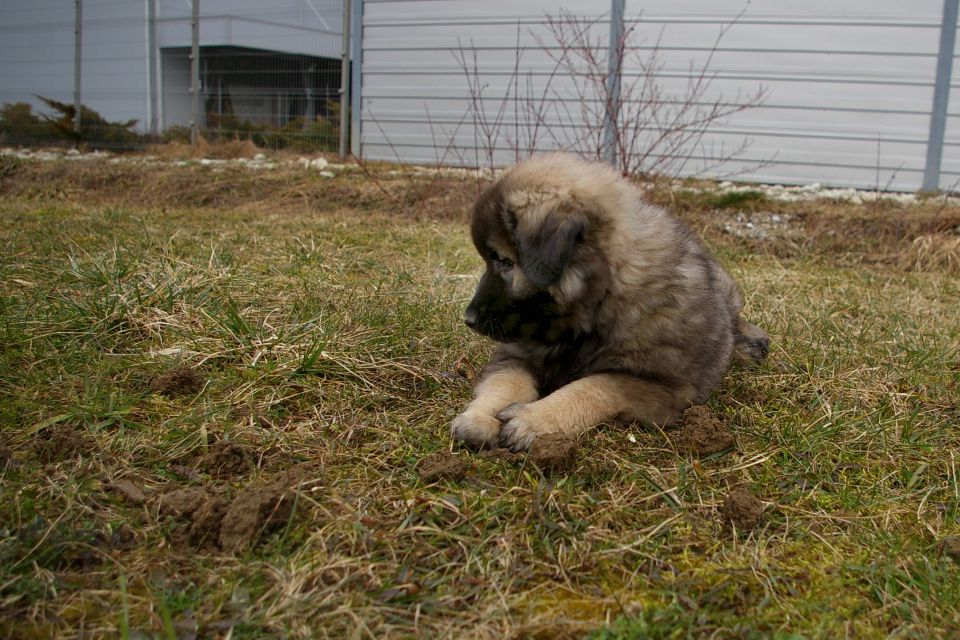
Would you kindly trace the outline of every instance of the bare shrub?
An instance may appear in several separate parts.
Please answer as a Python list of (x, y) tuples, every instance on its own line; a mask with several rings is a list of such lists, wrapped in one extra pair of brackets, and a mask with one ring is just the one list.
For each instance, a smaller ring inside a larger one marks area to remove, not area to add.
[[(472, 121), (474, 134), (473, 155), (455, 145), (452, 151), (465, 165), (495, 167), (498, 152), (507, 151), (516, 162), (538, 151), (561, 150), (577, 153), (584, 158), (613, 161), (624, 175), (656, 175), (670, 177), (714, 171), (741, 155), (751, 142), (746, 138), (733, 147), (707, 144), (704, 137), (712, 127), (726, 123), (734, 115), (764, 103), (766, 91), (762, 86), (747, 94), (740, 92), (729, 98), (710, 91), (716, 75), (712, 65), (722, 40), (740, 16), (723, 26), (700, 64), (691, 63), (685, 88), (668, 92), (663, 81), (665, 63), (660, 43), (663, 33), (648, 47), (637, 31), (640, 19), (630, 20), (613, 48), (608, 47), (608, 37), (598, 31), (602, 18), (585, 18), (563, 11), (546, 19), (547, 37), (530, 32), (538, 47), (552, 62), (552, 68), (540, 79), (522, 71), (523, 48), (518, 24), (513, 68), (501, 95), (491, 95), (475, 47), (461, 44), (453, 53), (466, 81), (469, 101), (467, 121)], [(702, 163), (694, 171), (689, 170), (693, 161)], [(619, 82), (610, 81), (615, 73)]]

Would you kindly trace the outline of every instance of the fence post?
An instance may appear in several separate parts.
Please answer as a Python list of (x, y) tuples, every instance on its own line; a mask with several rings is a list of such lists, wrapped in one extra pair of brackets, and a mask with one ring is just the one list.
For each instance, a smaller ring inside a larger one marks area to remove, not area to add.
[(958, 0), (944, 0), (943, 16), (940, 35), (937, 67), (924, 174), (922, 190), (930, 192), (939, 190), (941, 165), (948, 104), (958, 16)]
[(606, 93), (605, 97), (606, 101), (604, 116), (603, 158), (613, 166), (617, 168), (617, 130), (620, 102), (621, 78), (624, 40), (624, 14), (625, 0), (611, 0), (610, 19), (610, 29), (608, 47), (607, 74), (605, 85)]
[(75, 48), (74, 71), (74, 117), (73, 128), (79, 140), (81, 133), (81, 114), (82, 110), (81, 89), (82, 65), (82, 0), (75, 0)]
[(344, 5), (343, 14), (341, 71), (339, 141), (339, 157), (346, 158), (348, 151), (349, 128), (350, 124), (349, 114), (351, 77), (350, 70), (350, 27), (351, 5), (350, 0), (343, 0)]
[(151, 136), (158, 136), (159, 109), (158, 100), (157, 76), (158, 70), (157, 53), (156, 0), (147, 0), (147, 73), (149, 124), (149, 132)]
[(200, 98), (200, 76), (199, 53), (199, 0), (192, 0), (191, 37), (191, 89), (192, 95), (191, 118), (191, 146), (195, 149), (198, 141), (199, 133)]
[(351, 153), (356, 159), (361, 159), (361, 122), (360, 118), (361, 110), (362, 76), (362, 51), (363, 47), (362, 30), (363, 0), (351, 0), (351, 28), (352, 66), (351, 73), (352, 77), (351, 86), (351, 130), (350, 135)]

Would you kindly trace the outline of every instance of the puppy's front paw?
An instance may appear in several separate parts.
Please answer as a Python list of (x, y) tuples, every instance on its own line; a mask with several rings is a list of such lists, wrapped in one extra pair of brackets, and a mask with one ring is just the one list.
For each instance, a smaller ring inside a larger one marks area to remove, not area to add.
[(482, 413), (468, 410), (458, 415), (451, 423), (451, 431), (454, 438), (462, 442), (467, 446), (474, 449), (497, 448), (501, 427), (500, 422), (496, 417)]
[(497, 417), (502, 423), (499, 436), (499, 444), (516, 452), (530, 450), (537, 436), (555, 431), (557, 425), (551, 425), (549, 421), (540, 416), (532, 404), (523, 404), (517, 403), (509, 406), (498, 413)]

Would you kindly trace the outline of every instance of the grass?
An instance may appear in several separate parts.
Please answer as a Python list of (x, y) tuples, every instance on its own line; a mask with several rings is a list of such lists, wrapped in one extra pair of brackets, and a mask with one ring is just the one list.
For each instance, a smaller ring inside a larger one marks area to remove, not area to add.
[[(744, 285), (749, 318), (771, 331), (772, 355), (760, 369), (733, 371), (709, 403), (737, 434), (737, 450), (703, 460), (677, 454), (670, 434), (642, 427), (602, 428), (582, 438), (576, 471), (546, 478), (530, 465), (461, 454), (473, 467), (464, 480), (422, 484), (416, 472), (419, 459), (452, 448), (446, 425), (471, 395), (464, 371), (482, 364), (491, 347), (459, 321), (479, 267), (460, 215), (406, 194), (410, 183), (391, 177), (382, 190), (358, 176), (326, 180), (303, 173), (271, 176), (240, 170), (226, 176), (201, 167), (160, 169), (20, 163), (0, 169), (0, 552), (0, 633), (8, 637), (435, 637), (744, 637), (819, 638), (954, 637), (960, 630), (960, 572), (939, 544), (960, 533), (959, 280), (944, 260), (905, 263), (884, 240), (824, 233), (824, 220), (883, 222), (892, 212), (833, 208), (818, 217), (809, 205), (792, 205), (807, 240), (773, 247), (724, 236), (712, 216), (691, 205), (684, 212)], [(185, 521), (161, 511), (160, 496), (184, 487), (205, 487), (227, 501), (297, 465), (308, 469), (289, 517), (237, 553), (184, 543)], [(717, 509), (732, 485), (747, 485), (766, 504), (761, 528), (735, 534), (722, 526)], [(957, 210), (900, 210), (896, 228), (951, 240), (950, 229), (929, 220), (957, 220)], [(219, 439), (241, 445), (252, 465), (237, 475), (217, 478), (208, 460)], [(180, 365), (200, 374), (201, 384), (189, 394), (157, 392), (150, 383)], [(147, 494), (142, 504), (109, 488), (126, 479)], [(474, 186), (415, 191), (459, 195), (461, 212)]]
[(690, 191), (681, 189), (675, 195), (685, 200), (695, 207), (705, 209), (746, 209), (752, 211), (764, 207), (769, 207), (770, 201), (762, 192), (757, 190), (733, 191), (719, 193)]

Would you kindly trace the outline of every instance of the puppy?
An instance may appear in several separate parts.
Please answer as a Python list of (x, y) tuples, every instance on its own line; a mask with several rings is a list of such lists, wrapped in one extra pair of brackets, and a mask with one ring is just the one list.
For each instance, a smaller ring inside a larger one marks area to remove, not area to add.
[(474, 205), (471, 227), (472, 240), (487, 266), (464, 316), (468, 327), (499, 342), (475, 389), (474, 398), (451, 424), (453, 437), (473, 448), (507, 447), (515, 451), (528, 449), (539, 435), (558, 432), (574, 435), (611, 419), (668, 425), (687, 407), (706, 401), (734, 360), (756, 362), (767, 356), (768, 334), (740, 317), (743, 301), (737, 285), (684, 224), (664, 210), (643, 201), (640, 191), (606, 164), (586, 162), (564, 153), (539, 156), (513, 167), (487, 188)]

